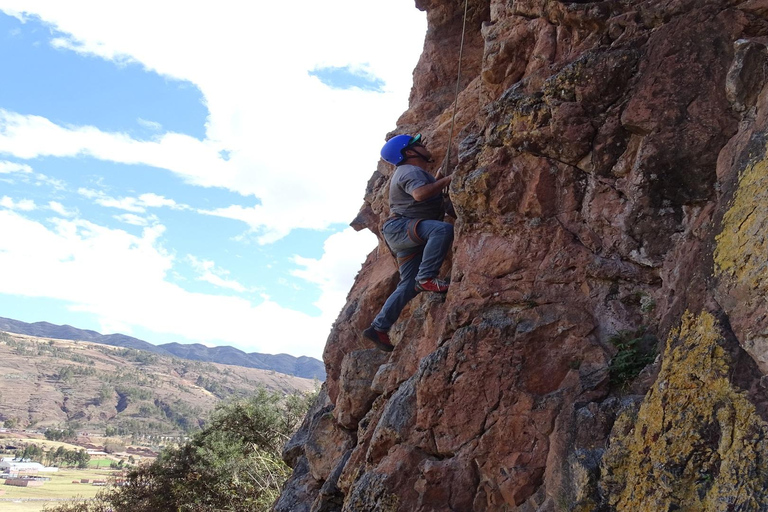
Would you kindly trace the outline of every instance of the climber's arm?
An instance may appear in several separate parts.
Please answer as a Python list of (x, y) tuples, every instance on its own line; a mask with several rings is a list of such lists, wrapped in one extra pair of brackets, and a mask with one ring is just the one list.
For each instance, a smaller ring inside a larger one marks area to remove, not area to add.
[(452, 179), (452, 176), (447, 176), (439, 179), (433, 183), (425, 185), (415, 189), (411, 193), (412, 197), (417, 201), (423, 201), (431, 198), (441, 193), (442, 189), (449, 185)]

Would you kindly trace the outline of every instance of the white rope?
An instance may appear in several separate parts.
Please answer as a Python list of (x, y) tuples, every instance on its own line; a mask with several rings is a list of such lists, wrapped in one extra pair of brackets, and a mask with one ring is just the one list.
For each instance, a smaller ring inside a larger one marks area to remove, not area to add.
[(458, 66), (458, 73), (455, 91), (455, 98), (447, 149), (446, 156), (443, 167), (444, 171), (442, 174), (446, 176), (450, 174), (449, 170), (451, 150), (452, 143), (455, 124), (455, 120), (458, 106), (458, 100), (460, 91), (461, 75), (462, 60), (465, 36), (468, 8), (468, 0), (465, 0), (463, 20), (459, 55)]

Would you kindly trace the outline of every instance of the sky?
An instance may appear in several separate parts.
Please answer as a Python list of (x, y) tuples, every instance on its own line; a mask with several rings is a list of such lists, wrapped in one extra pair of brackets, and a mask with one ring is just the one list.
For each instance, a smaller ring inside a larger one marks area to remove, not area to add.
[(68, 0), (0, 0), (0, 316), (28, 322), (44, 321), (102, 332), (127, 334), (157, 344), (173, 342), (234, 346), (244, 351), (320, 358), (330, 329), (367, 254), (377, 245), (369, 231), (356, 232), (348, 226), (362, 205), (365, 186), (376, 167), (383, 140), (407, 105), (413, 70), (423, 47), (427, 19), (409, 0), (299, 0), (289, 3), (221, 0), (217, 2)]

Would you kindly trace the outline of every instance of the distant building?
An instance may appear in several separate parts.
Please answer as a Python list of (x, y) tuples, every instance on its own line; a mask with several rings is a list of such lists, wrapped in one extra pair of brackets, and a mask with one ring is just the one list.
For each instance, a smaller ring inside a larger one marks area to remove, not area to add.
[(0, 471), (11, 473), (37, 473), (44, 467), (42, 464), (34, 462), (25, 462), (13, 459), (3, 458), (0, 462)]
[(45, 481), (43, 480), (24, 479), (18, 478), (12, 479), (6, 479), (5, 485), (15, 486), (20, 487), (33, 487), (40, 486), (44, 485)]
[(40, 472), (57, 472), (59, 468), (53, 467), (46, 467), (39, 463), (7, 458), (2, 458), (0, 461), (0, 473), (17, 474), (34, 474)]

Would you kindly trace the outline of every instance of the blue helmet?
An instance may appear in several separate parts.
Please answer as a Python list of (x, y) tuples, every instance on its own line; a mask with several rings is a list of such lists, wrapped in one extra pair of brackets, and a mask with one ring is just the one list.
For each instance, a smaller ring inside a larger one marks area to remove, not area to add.
[(423, 143), (421, 134), (419, 134), (412, 136), (404, 134), (405, 135), (398, 135), (392, 138), (385, 143), (381, 150), (381, 157), (386, 161), (396, 166), (400, 164), (405, 158), (403, 151), (412, 146)]

